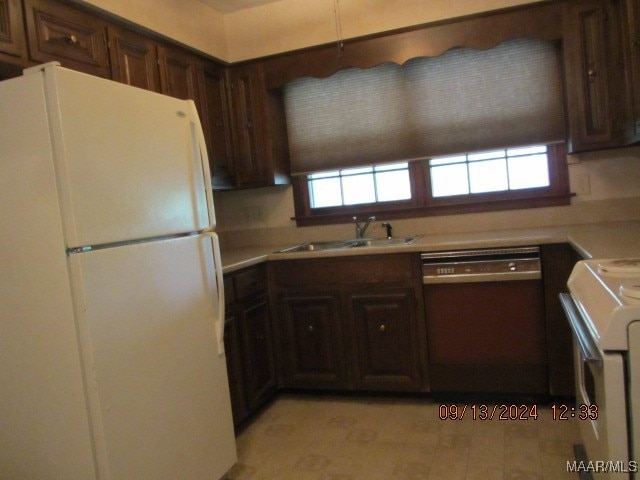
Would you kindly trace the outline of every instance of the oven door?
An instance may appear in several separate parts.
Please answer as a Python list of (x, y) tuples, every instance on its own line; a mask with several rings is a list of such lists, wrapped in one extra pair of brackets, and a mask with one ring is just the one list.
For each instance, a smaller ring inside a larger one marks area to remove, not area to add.
[(561, 294), (561, 301), (571, 327), (573, 335), (576, 388), (576, 405), (570, 416), (577, 419), (588, 462), (594, 462), (592, 466), (597, 469), (597, 479), (629, 479), (629, 453), (627, 427), (626, 391), (623, 354), (616, 352), (611, 353), (600, 351), (595, 340), (591, 334), (583, 317), (569, 294)]

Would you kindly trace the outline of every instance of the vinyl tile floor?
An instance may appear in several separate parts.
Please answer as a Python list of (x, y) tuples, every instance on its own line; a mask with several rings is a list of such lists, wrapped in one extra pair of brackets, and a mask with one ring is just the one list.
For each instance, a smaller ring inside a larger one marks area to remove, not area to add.
[[(520, 416), (512, 407), (511, 413), (498, 405), (493, 420), (479, 420), (481, 405), (475, 404), (476, 419), (472, 418), (474, 404), (468, 404), (462, 420), (440, 419), (440, 403), (430, 399), (327, 397), (287, 395), (279, 396), (238, 433), (237, 440), (238, 462), (227, 475), (226, 480), (494, 480), (545, 480), (578, 479), (578, 474), (568, 472), (567, 462), (575, 460), (572, 448), (579, 438), (577, 420), (553, 420), (550, 405), (536, 405), (538, 418), (499, 420), (498, 415), (504, 410), (507, 418)], [(493, 409), (493, 404), (488, 406), (487, 416)]]

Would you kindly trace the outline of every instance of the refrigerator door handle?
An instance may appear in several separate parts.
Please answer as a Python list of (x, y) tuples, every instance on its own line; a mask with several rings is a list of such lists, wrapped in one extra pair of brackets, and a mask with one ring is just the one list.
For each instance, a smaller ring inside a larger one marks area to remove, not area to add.
[(210, 225), (209, 230), (214, 230), (216, 225), (215, 211), (213, 202), (211, 176), (209, 164), (208, 155), (204, 134), (194, 101), (192, 100), (186, 100), (189, 104), (192, 127), (195, 134), (198, 145), (199, 156), (204, 179), (206, 197), (209, 216), (209, 221)]
[(204, 232), (203, 234), (211, 239), (213, 246), (213, 253), (215, 270), (218, 301), (218, 308), (217, 317), (214, 322), (218, 351), (218, 355), (223, 355), (225, 351), (224, 346), (225, 305), (224, 286), (224, 282), (222, 270), (222, 265), (220, 252), (219, 241), (217, 234), (213, 232)]

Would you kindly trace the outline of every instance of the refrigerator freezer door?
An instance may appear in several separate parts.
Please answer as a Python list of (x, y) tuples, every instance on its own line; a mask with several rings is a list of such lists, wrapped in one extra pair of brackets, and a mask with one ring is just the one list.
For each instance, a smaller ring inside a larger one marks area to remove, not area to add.
[(98, 467), (101, 475), (112, 480), (173, 480), (180, 478), (195, 480), (220, 479), (236, 460), (236, 454), (225, 360), (217, 351), (215, 328), (217, 305), (216, 280), (212, 239), (203, 234), (97, 250), (70, 256), (72, 283), (79, 319), (79, 331), (88, 378), (91, 410), (98, 447)]
[(57, 174), (59, 183), (67, 244), (70, 248), (91, 245), (106, 244), (208, 229), (212, 223), (208, 215), (205, 177), (208, 173), (207, 159), (201, 160), (199, 140), (199, 118), (188, 102), (58, 67), (46, 67), (44, 76), (49, 106)]

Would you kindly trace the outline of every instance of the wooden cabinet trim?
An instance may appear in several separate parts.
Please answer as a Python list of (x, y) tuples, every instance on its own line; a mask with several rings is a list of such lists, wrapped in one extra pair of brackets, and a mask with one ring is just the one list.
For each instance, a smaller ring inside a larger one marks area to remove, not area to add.
[(26, 54), (26, 45), (23, 27), (23, 15), (20, 0), (0, 0), (0, 52), (15, 57), (24, 57)]

